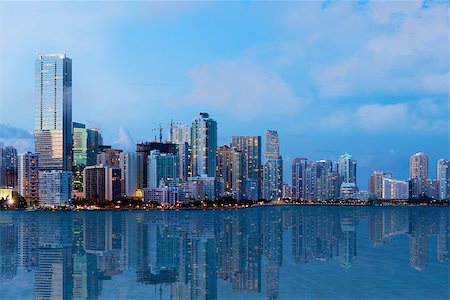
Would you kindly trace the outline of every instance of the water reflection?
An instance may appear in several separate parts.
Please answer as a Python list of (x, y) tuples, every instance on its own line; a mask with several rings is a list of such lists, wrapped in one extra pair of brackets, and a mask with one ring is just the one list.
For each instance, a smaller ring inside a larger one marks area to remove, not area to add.
[[(230, 211), (96, 212), (0, 212), (0, 288), (12, 290), (19, 281), (17, 273), (31, 274), (27, 279), (35, 284), (29, 296), (38, 299), (81, 299), (147, 297), (178, 299), (212, 299), (243, 295), (254, 295), (259, 298), (274, 299), (293, 296), (297, 285), (286, 286), (283, 282), (293, 280), (303, 264), (317, 269), (318, 280), (326, 280), (330, 274), (321, 273), (323, 266), (331, 266), (336, 272), (340, 269), (350, 274), (353, 264), (357, 264), (359, 259), (373, 255), (398, 241), (399, 245), (391, 251), (409, 253), (409, 266), (403, 264), (405, 277), (410, 272), (416, 276), (428, 268), (431, 255), (435, 255), (436, 266), (431, 268), (448, 275), (440, 280), (445, 283), (436, 298), (448, 295), (449, 214), (446, 208), (406, 208), (264, 207)], [(380, 261), (375, 260), (364, 267), (371, 272), (377, 269), (377, 264), (390, 263), (388, 257)], [(303, 278), (302, 287), (314, 288), (314, 282), (307, 285)], [(121, 278), (119, 282), (133, 282), (117, 285), (113, 278)], [(358, 253), (359, 246), (366, 250), (363, 255)], [(373, 282), (383, 288), (382, 283)], [(430, 238), (435, 246), (430, 246)]]

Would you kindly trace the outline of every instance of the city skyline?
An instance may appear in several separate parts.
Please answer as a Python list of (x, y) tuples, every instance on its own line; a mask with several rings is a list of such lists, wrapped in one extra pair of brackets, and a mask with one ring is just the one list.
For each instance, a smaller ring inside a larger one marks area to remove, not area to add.
[[(430, 160), (429, 177), (436, 177), (435, 161), (448, 157), (448, 140), (447, 87), (448, 61), (443, 40), (448, 40), (444, 4), (411, 2), (386, 7), (376, 3), (305, 3), (272, 5), (259, 3), (207, 4), (87, 4), (93, 8), (105, 8), (99, 18), (118, 30), (114, 31), (102, 27), (85, 6), (67, 3), (39, 4), (1, 3), (0, 12), (3, 21), (15, 30), (8, 34), (1, 26), (2, 54), (10, 59), (1, 61), (2, 70), (0, 144), (17, 146), (20, 152), (32, 151), (33, 106), (34, 100), (33, 67), (35, 54), (66, 52), (73, 60), (73, 121), (100, 128), (107, 144), (126, 150), (133, 150), (137, 141), (152, 141), (157, 133), (150, 130), (161, 123), (167, 128), (171, 120), (186, 124), (200, 111), (208, 111), (218, 123), (218, 146), (229, 144), (233, 135), (262, 135), (267, 128), (278, 131), (280, 138), (280, 153), (283, 157), (285, 181), (290, 182), (292, 158), (333, 159), (348, 151), (358, 162), (358, 185), (365, 190), (372, 170), (381, 170), (392, 173), (395, 178), (408, 179), (409, 156), (417, 152), (426, 152)], [(361, 37), (357, 38), (323, 23), (342, 21), (339, 15), (356, 12), (341, 25), (361, 26)], [(38, 25), (49, 24), (48, 20), (64, 26), (50, 26), (48, 36), (39, 40), (32, 38)], [(186, 40), (173, 40), (170, 34), (178, 36), (183, 26), (193, 30), (186, 32)], [(324, 46), (320, 41), (329, 43), (334, 51), (317, 51)], [(219, 25), (202, 28), (212, 18), (216, 18)], [(322, 22), (303, 17), (303, 13), (321, 17)], [(230, 22), (229, 13), (237, 11), (236, 24)], [(87, 22), (74, 22), (69, 13)], [(139, 9), (150, 12), (141, 16), (135, 14)], [(428, 30), (424, 32), (419, 28), (426, 22)], [(86, 34), (84, 44), (78, 31)], [(363, 59), (373, 60), (373, 65), (367, 65)], [(44, 17), (55, 12), (56, 19)], [(40, 17), (28, 18), (35, 11)], [(181, 57), (176, 49), (185, 49)], [(408, 35), (410, 31), (416, 32), (415, 38)], [(142, 44), (138, 44), (136, 37), (142, 37)], [(220, 10), (225, 17), (217, 17)], [(157, 33), (163, 27), (165, 34)], [(21, 21), (23, 26), (13, 26)], [(432, 59), (431, 63), (420, 63)]]

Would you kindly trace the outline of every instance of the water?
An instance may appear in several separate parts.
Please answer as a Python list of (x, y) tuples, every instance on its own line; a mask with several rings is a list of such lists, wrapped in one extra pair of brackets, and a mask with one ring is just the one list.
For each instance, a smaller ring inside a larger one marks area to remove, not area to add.
[(190, 211), (56, 212), (0, 212), (0, 299), (145, 299), (381, 299), (449, 299), (449, 208), (409, 207), (321, 207), (277, 206), (224, 211)]

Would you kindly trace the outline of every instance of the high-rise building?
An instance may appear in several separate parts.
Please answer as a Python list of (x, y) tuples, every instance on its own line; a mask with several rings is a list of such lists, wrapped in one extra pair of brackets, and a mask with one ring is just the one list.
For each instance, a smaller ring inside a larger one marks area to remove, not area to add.
[(409, 185), (408, 181), (399, 180), (393, 179), (385, 175), (382, 179), (382, 195), (378, 198), (387, 199), (408, 199), (409, 195)]
[(428, 156), (426, 155), (422, 152), (418, 152), (410, 157), (410, 178), (428, 179)]
[(71, 171), (72, 167), (72, 60), (64, 54), (44, 54), (37, 56), (35, 67), (35, 93), (36, 97), (35, 140), (35, 151), (39, 156), (40, 170), (44, 171), (49, 170), (56, 170)]
[(137, 165), (137, 188), (140, 189), (147, 187), (148, 179), (147, 180), (148, 172), (148, 157), (152, 150), (157, 150), (161, 153), (169, 153), (173, 154), (178, 155), (178, 145), (174, 143), (146, 142), (136, 143)]
[(261, 197), (261, 175), (262, 171), (261, 164), (261, 159), (262, 155), (261, 148), (261, 136), (232, 136), (232, 148), (242, 152), (243, 156), (243, 166), (242, 170), (243, 178), (242, 176), (244, 190), (243, 193), (243, 198), (255, 201)]
[(12, 146), (5, 146), (7, 147), (0, 146), (0, 187), (4, 186), (5, 187), (9, 187), (13, 188), (17, 187), (18, 166), (17, 157), (17, 149)]
[(276, 200), (282, 197), (283, 173), (283, 161), (281, 155), (277, 159), (273, 158), (269, 158), (264, 165), (263, 170), (263, 193), (262, 197), (267, 200)]
[(244, 162), (245, 158), (243, 152), (236, 149), (230, 149), (231, 171), (231, 184), (230, 184), (233, 196), (235, 199), (240, 200), (243, 198), (245, 190), (244, 189)]
[(132, 152), (124, 153), (123, 152), (119, 154), (119, 167), (121, 171), (122, 180), (123, 186), (123, 194), (129, 197), (134, 197), (136, 192), (137, 183), (136, 179), (137, 171), (137, 165), (136, 154)]
[(192, 176), (191, 165), (191, 149), (190, 145), (186, 142), (178, 144), (179, 167), (179, 177), (181, 181), (187, 181), (187, 178)]
[(304, 197), (304, 173), (307, 167), (308, 162), (308, 158), (295, 158), (293, 159), (292, 168), (292, 198), (296, 200), (303, 199)]
[(439, 159), (437, 163), (437, 179), (439, 183), (439, 198), (440, 200), (449, 199), (450, 195), (450, 168), (449, 161), (444, 159)]
[(188, 178), (188, 191), (189, 197), (194, 199), (198, 201), (211, 200), (216, 200), (220, 195), (220, 183), (217, 177), (209, 177), (205, 174), (201, 176), (192, 177)]
[(224, 190), (226, 194), (231, 194), (232, 190), (232, 160), (231, 156), (232, 150), (226, 145), (217, 148), (217, 176), (224, 186)]
[(285, 199), (292, 199), (292, 186), (290, 184), (286, 183), (284, 183), (282, 189), (282, 198)]
[(23, 154), (19, 155), (18, 164), (18, 181), (19, 193), (21, 196), (35, 200), (39, 200), (39, 162), (38, 155), (30, 152)]
[(392, 178), (392, 176), (390, 173), (386, 173), (382, 171), (374, 171), (369, 178), (368, 183), (368, 191), (374, 195), (377, 199), (379, 199), (383, 198), (383, 178)]
[(353, 160), (351, 155), (348, 153), (344, 153), (344, 154), (340, 156), (339, 163), (339, 173), (343, 178), (343, 183), (355, 183), (356, 185), (357, 168), (357, 164), (356, 160)]
[(176, 181), (179, 177), (179, 157), (177, 154), (167, 153), (162, 153), (157, 150), (152, 150), (148, 159), (148, 179), (147, 188), (156, 188), (160, 186), (161, 180), (164, 184)]
[(270, 159), (276, 159), (280, 156), (279, 147), (279, 136), (277, 132), (277, 131), (270, 130), (266, 130), (265, 133), (265, 159), (266, 161)]
[(114, 199), (113, 190), (113, 169), (111, 166), (98, 164), (100, 165), (89, 166), (84, 169), (83, 180), (84, 180), (83, 184), (84, 188), (83, 193), (84, 198), (88, 200), (93, 200), (97, 201), (102, 200), (109, 200), (109, 201)]
[(72, 187), (72, 173), (68, 171), (56, 170), (50, 171), (39, 171), (39, 205), (47, 207), (54, 207), (61, 206), (66, 204), (70, 201), (71, 197)]
[(217, 138), (217, 122), (209, 117), (209, 113), (201, 113), (196, 117), (194, 118), (191, 128), (191, 137), (192, 157), (191, 162), (192, 176), (200, 176), (205, 174), (209, 177), (216, 177), (216, 160)]
[(123, 150), (117, 149), (113, 149), (109, 148), (104, 150), (97, 154), (97, 164), (107, 165), (115, 169), (119, 169), (120, 154), (123, 153)]
[(73, 185), (73, 189), (77, 191), (83, 191), (83, 171), (86, 166), (96, 165), (97, 161), (97, 154), (99, 150), (99, 145), (101, 145), (101, 137), (100, 133), (98, 129), (86, 129), (85, 124), (73, 122), (73, 165), (72, 170), (74, 174)]
[(191, 135), (190, 126), (186, 124), (176, 123), (171, 123), (171, 125), (169, 135), (169, 141), (176, 144), (185, 143), (191, 144)]

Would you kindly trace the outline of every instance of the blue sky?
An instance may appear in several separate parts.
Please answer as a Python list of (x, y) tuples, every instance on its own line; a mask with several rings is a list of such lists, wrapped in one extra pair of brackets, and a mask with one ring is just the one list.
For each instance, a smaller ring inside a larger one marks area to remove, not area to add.
[(130, 3), (116, 2), (0, 2), (0, 143), (16, 145), (22, 151), (33, 149), (34, 87), (34, 60), (37, 53), (66, 52), (73, 60), (73, 120), (102, 129), (105, 142), (126, 149), (134, 149), (135, 141), (152, 140), (156, 134), (150, 130), (160, 123), (167, 127), (170, 121), (189, 123), (198, 112), (207, 111), (218, 123), (219, 144), (229, 143), (232, 135), (263, 135), (265, 129), (279, 130), (281, 142), (281, 151), (285, 161), (285, 179), (289, 182), (291, 158), (300, 157), (335, 159), (346, 150), (358, 160), (358, 183), (363, 188), (367, 188), (367, 178), (372, 170), (385, 170), (401, 180), (407, 178), (409, 156), (418, 151), (425, 151), (430, 157), (430, 174), (435, 177), (437, 158), (449, 158), (449, 112), (448, 93), (449, 71), (448, 2), (421, 1), (381, 2), (257, 2), (134, 2)]

